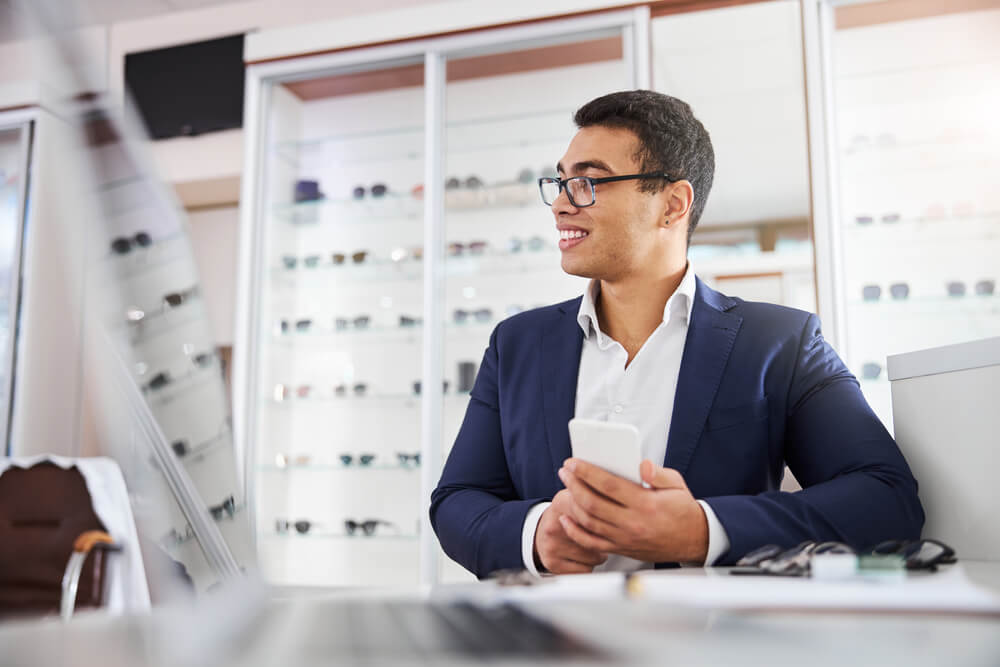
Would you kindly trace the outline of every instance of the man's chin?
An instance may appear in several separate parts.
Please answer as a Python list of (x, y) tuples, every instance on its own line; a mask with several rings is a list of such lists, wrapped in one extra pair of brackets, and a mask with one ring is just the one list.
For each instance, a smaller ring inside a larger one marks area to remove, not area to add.
[(570, 275), (590, 279), (597, 277), (598, 273), (591, 267), (584, 265), (581, 263), (570, 261), (564, 256), (561, 262), (561, 267), (564, 272)]

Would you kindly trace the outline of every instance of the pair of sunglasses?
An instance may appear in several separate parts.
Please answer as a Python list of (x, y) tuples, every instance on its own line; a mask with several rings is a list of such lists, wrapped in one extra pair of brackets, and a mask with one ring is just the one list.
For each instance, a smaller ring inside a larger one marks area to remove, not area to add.
[[(881, 215), (880, 219), (882, 223), (895, 223), (901, 221), (901, 215), (898, 213), (887, 213)], [(870, 225), (874, 223), (876, 217), (869, 215), (860, 215), (855, 217), (856, 224), (863, 225)]]
[(453, 319), (456, 324), (463, 324), (471, 318), (481, 323), (490, 321), (493, 315), (492, 310), (488, 308), (474, 310), (456, 309), (453, 313)]
[[(413, 391), (415, 395), (421, 395), (422, 391), (422, 382), (419, 380), (413, 382)], [(442, 387), (443, 385), (443, 393), (447, 393), (450, 385), (448, 380), (443, 380)]]
[(393, 262), (401, 262), (409, 259), (418, 260), (422, 260), (424, 251), (422, 246), (415, 246), (409, 248), (397, 247), (390, 252), (390, 257)]
[(364, 536), (373, 536), (376, 530), (379, 525), (391, 526), (395, 525), (390, 522), (378, 519), (369, 519), (362, 521), (357, 521), (352, 519), (348, 519), (344, 522), (347, 535), (355, 535), (359, 529)]
[[(365, 453), (363, 454), (359, 454), (357, 458), (359, 465), (364, 466), (370, 466), (377, 456), (375, 454)], [(354, 460), (354, 456), (349, 453), (342, 453), (339, 457), (344, 466), (351, 466)]]
[(278, 384), (274, 386), (273, 396), (274, 400), (281, 402), (293, 397), (293, 393), (296, 398), (304, 399), (309, 397), (312, 391), (312, 385), (299, 385), (296, 389), (289, 385), (282, 384)]
[[(995, 280), (981, 280), (974, 284), (974, 293), (978, 296), (992, 296), (995, 291)], [(967, 292), (967, 285), (959, 281), (951, 281), (946, 284), (946, 288), (948, 296), (957, 297), (965, 296)]]
[(194, 534), (190, 525), (187, 525), (183, 534), (179, 533), (176, 529), (172, 528), (164, 535), (159, 539), (159, 544), (169, 551), (194, 538)]
[(334, 325), (336, 330), (344, 330), (351, 326), (357, 329), (365, 329), (371, 324), (371, 317), (368, 315), (360, 315), (352, 319), (339, 317), (334, 319)]
[[(352, 386), (353, 393), (357, 396), (362, 396), (366, 394), (368, 386), (366, 383), (357, 383)], [(346, 384), (339, 384), (334, 387), (335, 396), (342, 397), (347, 396), (348, 388)]]
[(397, 452), (397, 456), (400, 464), (405, 466), (410, 464), (419, 465), (421, 460), (421, 456), (420, 452), (411, 453)]
[(131, 237), (119, 237), (112, 240), (110, 245), (113, 252), (118, 255), (123, 255), (128, 253), (137, 248), (146, 248), (152, 245), (152, 238), (147, 232), (139, 232)]
[(232, 518), (235, 514), (235, 502), (234, 497), (231, 495), (218, 505), (210, 506), (209, 510), (214, 520), (219, 521), (225, 516)]
[(308, 520), (302, 519), (294, 521), (290, 521), (286, 519), (276, 519), (275, 525), (276, 532), (280, 534), (287, 534), (292, 527), (298, 534), (308, 534), (314, 524)]
[(363, 186), (359, 185), (353, 188), (352, 193), (352, 197), (357, 200), (360, 200), (364, 198), (367, 192), (373, 198), (379, 198), (384, 197), (389, 190), (385, 184), (378, 183), (371, 186), (372, 187), (368, 190)]
[(399, 315), (399, 326), (404, 328), (415, 327), (422, 324), (422, 318), (413, 316)]
[(174, 381), (167, 371), (161, 371), (156, 374), (147, 382), (143, 385), (142, 389), (144, 393), (150, 391), (159, 391)]
[(553, 167), (543, 167), (537, 174), (531, 168), (523, 168), (518, 174), (517, 181), (522, 184), (535, 184), (538, 178), (558, 178), (558, 171)]
[(513, 253), (521, 252), (525, 248), (530, 251), (537, 252), (545, 248), (546, 243), (544, 238), (536, 235), (527, 239), (512, 237), (507, 243), (508, 252)]
[(446, 180), (445, 185), (445, 190), (455, 190), (463, 187), (467, 189), (480, 189), (484, 187), (484, 183), (482, 179), (475, 175), (471, 175), (464, 179), (461, 179), (457, 177), (451, 177)]
[[(910, 291), (909, 285), (904, 282), (899, 283), (894, 283), (890, 285), (889, 290), (891, 298), (895, 300), (902, 300), (908, 298)], [(863, 286), (862, 291), (862, 299), (865, 301), (878, 301), (882, 295), (882, 289), (879, 285), (873, 284)]]
[(955, 563), (957, 559), (953, 548), (937, 540), (931, 539), (921, 539), (919, 540), (893, 540), (885, 541), (872, 548), (870, 553), (877, 556), (894, 555), (902, 556), (907, 570), (921, 570), (936, 571), (938, 565)]
[(453, 242), (449, 243), (447, 248), (449, 256), (461, 256), (467, 253), (470, 255), (483, 255), (488, 245), (486, 241), (480, 240), (468, 242), (469, 243)]

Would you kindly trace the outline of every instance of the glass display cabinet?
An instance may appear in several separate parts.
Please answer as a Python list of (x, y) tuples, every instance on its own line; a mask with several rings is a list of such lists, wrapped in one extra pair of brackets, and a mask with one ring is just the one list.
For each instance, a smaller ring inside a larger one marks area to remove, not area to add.
[(465, 411), (469, 393), (493, 326), (512, 313), (580, 295), (585, 283), (560, 271), (555, 224), (539, 197), (537, 178), (552, 172), (573, 134), (572, 114), (579, 105), (608, 91), (648, 85), (648, 11), (644, 8), (248, 66), (247, 174), (245, 179), (239, 315), (234, 370), (234, 415), (238, 441), (246, 443), (246, 471), (261, 571), (273, 583), (296, 585), (410, 585), (471, 577), (441, 553), (426, 516), (430, 495)]
[(824, 134), (817, 138), (825, 158), (813, 175), (819, 189), (817, 230), (823, 241), (818, 257), (821, 311), (828, 329), (836, 331), (839, 349), (879, 417), (891, 428), (890, 386), (885, 368), (887, 355), (1000, 335), (1000, 299), (995, 286), (1000, 274), (1000, 198), (993, 183), (1000, 167), (1000, 138), (995, 121), (1000, 109), (1000, 43), (994, 38), (1000, 28), (1000, 10), (899, 3), (806, 2), (807, 28), (814, 31), (815, 88), (823, 94), (812, 101), (813, 117), (825, 117)]

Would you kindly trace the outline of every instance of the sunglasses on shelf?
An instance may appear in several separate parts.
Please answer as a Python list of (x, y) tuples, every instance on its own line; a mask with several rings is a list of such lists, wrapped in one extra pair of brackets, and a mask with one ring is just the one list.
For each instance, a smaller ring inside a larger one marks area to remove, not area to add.
[(218, 505), (210, 506), (209, 510), (212, 516), (216, 521), (220, 520), (225, 516), (232, 518), (235, 514), (235, 502), (234, 497), (231, 495)]
[(276, 519), (275, 524), (275, 529), (278, 534), (287, 534), (292, 527), (298, 534), (308, 534), (314, 524), (311, 521), (302, 519), (294, 521), (290, 521), (286, 519)]
[(360, 200), (364, 198), (367, 192), (374, 198), (379, 198), (384, 197), (388, 191), (386, 184), (375, 184), (368, 190), (360, 185), (353, 188), (352, 193), (352, 197), (357, 200)]
[[(422, 382), (419, 380), (413, 382), (413, 391), (415, 395), (421, 395), (422, 391)], [(447, 393), (450, 385), (448, 380), (443, 380), (442, 385), (443, 389), (443, 393)]]
[(480, 241), (473, 241), (468, 243), (454, 242), (449, 243), (447, 248), (449, 256), (461, 256), (467, 253), (471, 255), (483, 255), (488, 245), (486, 241), (478, 240)]
[[(377, 456), (374, 454), (364, 453), (357, 456), (358, 463), (362, 466), (370, 466)], [(348, 453), (344, 453), (339, 456), (340, 460), (344, 466), (349, 466), (353, 464), (354, 460), (354, 455)]]
[(463, 187), (469, 189), (479, 189), (484, 187), (484, 181), (476, 175), (471, 175), (464, 179), (461, 179), (457, 177), (449, 177), (445, 182), (445, 190), (455, 190)]
[(165, 305), (171, 308), (175, 308), (189, 301), (198, 294), (198, 286), (192, 286), (192, 287), (182, 290), (170, 293), (163, 296), (162, 300)]
[(285, 468), (291, 465), (303, 466), (309, 464), (311, 460), (310, 455), (297, 455), (293, 457), (289, 455), (278, 453), (275, 457), (275, 465), (280, 468)]
[(490, 321), (493, 315), (492, 310), (488, 308), (474, 310), (456, 309), (453, 313), (453, 319), (456, 324), (463, 324), (472, 318), (481, 323)]
[(399, 326), (404, 328), (411, 327), (415, 327), (422, 324), (422, 319), (423, 318), (419, 317), (400, 315), (399, 318)]
[(368, 315), (361, 315), (352, 319), (341, 317), (335, 318), (334, 323), (335, 329), (339, 331), (345, 330), (351, 327), (358, 329), (365, 329), (371, 324), (371, 317)]
[(508, 252), (513, 253), (521, 252), (525, 248), (530, 251), (536, 252), (544, 249), (546, 245), (545, 239), (540, 236), (534, 236), (527, 239), (523, 239), (515, 237), (510, 238), (507, 245)]
[(420, 452), (413, 453), (397, 452), (398, 459), (401, 465), (407, 465), (411, 464), (416, 465), (420, 465), (421, 456)]
[[(357, 383), (352, 386), (353, 393), (357, 396), (362, 396), (366, 394), (368, 386), (366, 383)], [(336, 396), (343, 397), (347, 395), (348, 387), (346, 384), (341, 384), (334, 387), (334, 392)]]
[(344, 264), (348, 257), (350, 257), (351, 261), (356, 264), (363, 263), (366, 259), (369, 253), (366, 249), (361, 251), (357, 251), (349, 254), (338, 252), (331, 254), (331, 260), (336, 265)]
[(163, 371), (154, 375), (143, 387), (143, 391), (157, 391), (165, 387), (172, 382), (172, 379), (168, 372)]
[(152, 238), (147, 232), (139, 232), (131, 237), (120, 237), (116, 238), (111, 241), (111, 249), (115, 254), (122, 255), (126, 254), (136, 248), (148, 248), (152, 243)]
[(362, 521), (358, 521), (351, 519), (347, 519), (344, 523), (347, 535), (354, 535), (360, 530), (364, 536), (371, 536), (375, 534), (376, 528), (380, 525), (393, 526), (392, 522), (376, 519), (370, 519)]

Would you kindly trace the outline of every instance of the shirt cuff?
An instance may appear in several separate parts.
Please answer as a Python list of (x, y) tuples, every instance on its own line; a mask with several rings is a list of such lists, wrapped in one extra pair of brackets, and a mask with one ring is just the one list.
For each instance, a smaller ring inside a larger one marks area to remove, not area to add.
[(542, 502), (535, 505), (530, 509), (525, 518), (522, 533), (522, 557), (525, 568), (533, 575), (540, 576), (540, 574), (535, 566), (534, 557), (534, 540), (537, 527), (542, 514), (551, 504), (551, 502)]
[(719, 520), (708, 502), (701, 500), (696, 500), (701, 506), (705, 514), (708, 526), (708, 548), (704, 566), (712, 566), (718, 558), (729, 550), (730, 546), (730, 542), (727, 532)]

